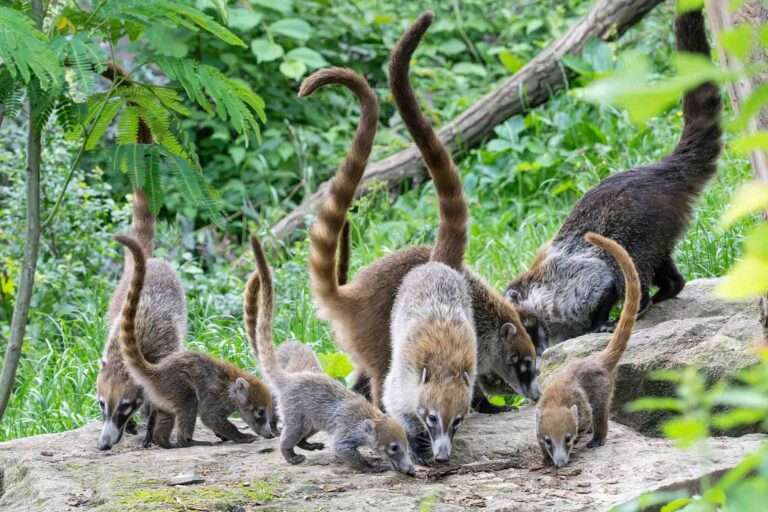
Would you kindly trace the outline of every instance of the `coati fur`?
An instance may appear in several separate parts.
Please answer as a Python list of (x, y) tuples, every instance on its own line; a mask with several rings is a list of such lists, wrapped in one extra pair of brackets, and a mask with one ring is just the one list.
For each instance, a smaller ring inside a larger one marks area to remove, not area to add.
[[(182, 342), (186, 334), (186, 322), (187, 314), (184, 290), (173, 268), (161, 259), (151, 258), (154, 234), (155, 219), (150, 212), (144, 192), (138, 188), (133, 190), (132, 233), (141, 248), (143, 257), (146, 261), (146, 276), (140, 304), (135, 319), (137, 341), (148, 362), (156, 363), (165, 357), (182, 349)], [(134, 260), (130, 252), (126, 250), (122, 276), (110, 299), (107, 317), (109, 332), (96, 384), (96, 394), (104, 422), (97, 444), (99, 450), (107, 450), (120, 441), (125, 430), (131, 430), (133, 413), (142, 407), (148, 414), (148, 427), (143, 446), (149, 446), (157, 413), (152, 410), (146, 395), (139, 384), (131, 378), (121, 356), (119, 339), (120, 311), (125, 300), (134, 271)], [(163, 413), (159, 413), (162, 425), (172, 424), (173, 419), (165, 418)]]
[[(359, 453), (359, 447), (368, 446), (382, 454), (396, 471), (411, 475), (416, 473), (409, 453), (406, 433), (401, 425), (383, 413), (359, 395), (347, 389), (344, 385), (321, 372), (313, 371), (288, 372), (283, 369), (275, 352), (272, 339), (273, 296), (271, 271), (258, 240), (252, 237), (252, 245), (256, 260), (259, 287), (247, 286), (248, 291), (259, 290), (259, 296), (246, 295), (244, 308), (246, 328), (255, 354), (260, 361), (262, 370), (278, 398), (277, 402), (283, 424), (280, 442), (281, 453), (289, 464), (299, 464), (306, 460), (305, 456), (295, 452), (295, 446), (307, 450), (323, 449), (323, 444), (309, 442), (308, 438), (321, 431), (328, 432), (331, 437), (335, 455), (344, 462), (358, 469), (367, 470), (373, 465)], [(316, 73), (308, 78), (310, 91), (329, 83), (341, 83), (357, 92), (363, 88), (364, 80), (349, 70), (330, 68)]]
[[(165, 413), (165, 418), (175, 418), (176, 436), (176, 446), (183, 447), (193, 445), (193, 436), (197, 417), (221, 439), (242, 443), (253, 441), (255, 436), (243, 433), (227, 419), (236, 410), (253, 431), (271, 439), (270, 417), (272, 408), (272, 399), (268, 388), (263, 382), (232, 364), (203, 353), (188, 351), (181, 351), (170, 354), (157, 363), (150, 363), (143, 354), (136, 337), (136, 314), (142, 297), (141, 293), (144, 286), (146, 267), (142, 249), (139, 243), (131, 237), (118, 235), (114, 238), (133, 254), (134, 270), (122, 312), (122, 322), (120, 326), (120, 341), (122, 354), (131, 377), (143, 387), (154, 407)], [(162, 447), (171, 448), (170, 433), (173, 425), (164, 425), (158, 419), (153, 440)]]
[(628, 252), (616, 242), (592, 232), (585, 234), (585, 240), (614, 258), (623, 272), (625, 296), (623, 308), (619, 321), (610, 341), (604, 350), (583, 360), (572, 362), (555, 374), (544, 390), (535, 413), (535, 419), (538, 441), (546, 462), (559, 468), (567, 464), (572, 450), (576, 445), (579, 435), (591, 430), (593, 436), (587, 447), (598, 447), (604, 444), (608, 429), (608, 419), (615, 382), (615, 370), (626, 348), (641, 303), (641, 287), (638, 273)]
[[(354, 389), (369, 393), (374, 404), (380, 405), (384, 379), (389, 368), (391, 357), (390, 318), (398, 288), (409, 271), (429, 261), (431, 256), (443, 254), (446, 261), (455, 261), (457, 255), (450, 252), (456, 247), (463, 248), (466, 243), (466, 225), (446, 226), (446, 219), (462, 218), (461, 208), (467, 208), (460, 196), (461, 185), (458, 174), (446, 150), (419, 109), (408, 79), (409, 59), (434, 17), (430, 12), (422, 15), (403, 37), (393, 52), (390, 68), (390, 86), (403, 119), (425, 159), (438, 192), (441, 214), (441, 226), (435, 247), (413, 247), (393, 253), (371, 264), (345, 285), (338, 285), (336, 277), (336, 253), (340, 232), (365, 167), (375, 133), (375, 111), (363, 104), (364, 121), (347, 160), (337, 173), (311, 232), (310, 273), (313, 294), (322, 318), (331, 322), (337, 344), (355, 361), (359, 378)], [(479, 277), (464, 266), (463, 273), (471, 291), (478, 347), (477, 370), (479, 374), (497, 373), (514, 391), (536, 397), (536, 351), (515, 309)], [(505, 409), (494, 407), (478, 392), (476, 406), (484, 412), (498, 412)], [(343, 257), (338, 266), (349, 268)], [(342, 255), (349, 244), (341, 243)]]
[[(609, 312), (622, 294), (621, 274), (617, 264), (599, 250), (583, 241), (585, 232), (592, 231), (619, 242), (633, 258), (640, 277), (642, 294), (641, 315), (648, 306), (677, 296), (686, 283), (672, 260), (672, 252), (689, 224), (693, 202), (716, 172), (721, 146), (721, 130), (720, 126), (721, 100), (718, 88), (714, 83), (705, 82), (685, 93), (683, 100), (684, 125), (681, 137), (673, 152), (657, 164), (637, 168), (610, 176), (585, 194), (577, 203), (553, 240), (539, 250), (530, 269), (510, 283), (505, 294), (511, 302), (537, 319), (547, 346), (592, 331), (610, 329)], [(677, 51), (710, 56), (702, 11), (690, 11), (676, 18)], [(650, 285), (658, 286), (658, 291), (650, 298)]]

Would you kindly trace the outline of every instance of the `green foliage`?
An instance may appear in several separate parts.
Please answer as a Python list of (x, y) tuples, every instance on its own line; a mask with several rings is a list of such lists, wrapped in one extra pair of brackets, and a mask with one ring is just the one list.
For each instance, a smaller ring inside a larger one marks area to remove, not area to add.
[(0, 59), (12, 78), (27, 84), (34, 77), (38, 80), (42, 88), (46, 90), (56, 87), (61, 82), (63, 71), (58, 58), (47, 42), (47, 37), (37, 29), (29, 16), (9, 7), (0, 6)]

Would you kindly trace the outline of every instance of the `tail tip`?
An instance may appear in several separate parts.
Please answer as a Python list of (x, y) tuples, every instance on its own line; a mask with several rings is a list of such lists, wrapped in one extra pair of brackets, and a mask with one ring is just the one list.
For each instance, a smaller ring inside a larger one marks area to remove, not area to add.
[(421, 24), (426, 24), (428, 27), (432, 23), (435, 17), (435, 13), (431, 10), (427, 10), (418, 17), (416, 23)]
[(600, 241), (601, 236), (594, 232), (589, 231), (585, 234), (583, 238), (584, 238), (584, 240), (592, 244), (595, 244)]

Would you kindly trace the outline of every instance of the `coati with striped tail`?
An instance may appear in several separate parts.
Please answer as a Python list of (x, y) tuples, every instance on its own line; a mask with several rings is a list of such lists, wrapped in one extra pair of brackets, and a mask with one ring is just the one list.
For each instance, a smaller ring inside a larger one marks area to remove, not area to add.
[[(258, 379), (232, 364), (203, 353), (188, 351), (181, 351), (170, 354), (157, 363), (147, 361), (137, 341), (136, 313), (141, 302), (146, 270), (145, 258), (140, 244), (131, 237), (118, 235), (114, 238), (131, 252), (134, 262), (134, 270), (123, 309), (119, 335), (122, 354), (129, 372), (134, 380), (140, 384), (149, 397), (153, 407), (165, 413), (165, 418), (175, 418), (176, 436), (176, 447), (185, 447), (194, 444), (193, 436), (197, 417), (221, 439), (241, 443), (255, 441), (255, 436), (242, 432), (227, 419), (236, 410), (252, 430), (266, 438), (273, 437), (270, 426), (272, 406), (271, 394), (267, 386)], [(173, 425), (162, 427), (159, 421), (154, 434), (154, 441), (163, 448), (171, 448), (170, 433)]]
[[(537, 319), (542, 336), (548, 346), (591, 331), (610, 329), (609, 312), (622, 294), (621, 272), (616, 264), (601, 252), (583, 241), (584, 232), (593, 231), (616, 241), (626, 248), (633, 259), (640, 277), (642, 294), (641, 313), (650, 305), (676, 296), (686, 284), (671, 258), (674, 247), (688, 226), (693, 202), (717, 171), (717, 160), (721, 150), (721, 129), (719, 125), (721, 100), (718, 88), (714, 83), (705, 82), (685, 93), (683, 100), (684, 125), (681, 138), (673, 152), (657, 164), (637, 168), (610, 176), (585, 194), (577, 203), (554, 239), (539, 250), (530, 269), (510, 283), (505, 294), (511, 302)], [(710, 51), (701, 10), (680, 14), (676, 21), (677, 50), (709, 57)], [(658, 290), (651, 299), (650, 285), (658, 286)]]
[[(136, 239), (146, 260), (146, 270), (145, 283), (139, 307), (136, 313), (136, 339), (148, 361), (156, 363), (165, 357), (182, 349), (182, 342), (186, 334), (186, 302), (183, 287), (174, 270), (163, 259), (151, 258), (154, 234), (154, 218), (150, 212), (144, 192), (138, 188), (133, 191), (132, 234)], [(164, 413), (152, 410), (147, 397), (138, 383), (131, 378), (121, 356), (119, 339), (120, 311), (125, 300), (134, 270), (134, 257), (126, 250), (123, 274), (111, 297), (107, 317), (109, 332), (96, 384), (96, 393), (104, 422), (97, 445), (100, 450), (107, 450), (120, 441), (125, 430), (132, 430), (132, 414), (142, 407), (148, 413), (148, 423), (144, 446), (149, 446), (152, 440), (153, 426), (156, 422), (160, 424), (158, 435), (163, 436), (163, 428), (173, 424), (173, 418), (167, 418)]]
[(626, 348), (641, 302), (641, 285), (637, 270), (626, 250), (616, 242), (595, 233), (590, 232), (585, 235), (585, 240), (615, 259), (624, 276), (625, 299), (620, 319), (610, 341), (604, 350), (585, 359), (573, 362), (557, 372), (546, 386), (535, 412), (537, 438), (545, 461), (559, 468), (568, 463), (571, 452), (576, 445), (579, 435), (591, 430), (593, 436), (587, 447), (603, 446), (607, 435), (609, 414), (615, 382), (615, 370)]
[[(308, 371), (290, 372), (283, 369), (275, 352), (272, 339), (273, 295), (271, 271), (257, 239), (252, 237), (252, 244), (258, 268), (249, 280), (248, 291), (259, 291), (259, 296), (246, 295), (244, 308), (246, 328), (255, 354), (260, 360), (262, 370), (278, 398), (278, 405), (283, 425), (280, 442), (281, 453), (289, 464), (299, 464), (306, 460), (305, 456), (295, 452), (295, 446), (307, 450), (323, 449), (323, 444), (307, 441), (315, 433), (324, 431), (330, 434), (336, 457), (360, 471), (372, 468), (371, 463), (360, 454), (359, 447), (367, 446), (377, 451), (387, 459), (394, 470), (411, 475), (416, 473), (409, 452), (406, 434), (402, 426), (357, 394), (347, 389), (344, 385), (321, 372)], [(305, 80), (301, 90), (304, 96), (310, 94), (317, 88), (330, 83), (341, 83), (356, 92), (362, 101), (373, 101), (375, 109), (375, 98), (363, 79), (349, 70), (332, 68), (317, 72)], [(250, 286), (254, 279), (260, 280), (260, 286)]]
[[(362, 141), (351, 152), (347, 164), (339, 170), (311, 231), (310, 268), (313, 295), (322, 318), (331, 322), (336, 342), (354, 359), (359, 377), (354, 389), (369, 390), (374, 403), (380, 405), (384, 379), (389, 368), (391, 358), (390, 317), (398, 288), (409, 271), (429, 261), (436, 250), (428, 247), (413, 247), (385, 256), (361, 271), (353, 280), (342, 286), (336, 282), (336, 253), (340, 232), (366, 165), (375, 129), (375, 123), (371, 125), (370, 140)], [(466, 244), (466, 216), (457, 210), (456, 192), (461, 190), (457, 172), (445, 148), (436, 136), (429, 122), (420, 111), (408, 78), (409, 61), (418, 43), (433, 20), (432, 12), (422, 15), (402, 38), (393, 52), (390, 68), (390, 87), (402, 117), (426, 162), (438, 192), (441, 214), (441, 225), (436, 246), (438, 253), (448, 251), (447, 255)], [(462, 272), (470, 288), (477, 339), (477, 371), (479, 375), (492, 373), (501, 377), (514, 390), (532, 397), (537, 397), (535, 378), (535, 349), (515, 309), (478, 276), (465, 267)], [(477, 408), (485, 412), (498, 412), (505, 409), (494, 407), (478, 393)], [(458, 238), (444, 240), (446, 233), (459, 233)], [(460, 224), (452, 228), (445, 225), (459, 218)], [(343, 255), (347, 244), (341, 243)], [(339, 265), (347, 268), (343, 258)]]

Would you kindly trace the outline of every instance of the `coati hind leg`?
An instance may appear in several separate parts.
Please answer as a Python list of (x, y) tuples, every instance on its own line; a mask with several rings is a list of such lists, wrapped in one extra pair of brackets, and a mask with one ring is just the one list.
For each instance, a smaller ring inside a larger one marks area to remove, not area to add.
[(297, 445), (301, 449), (309, 451), (322, 450), (326, 447), (322, 442), (311, 442), (307, 440), (316, 432), (312, 432), (300, 441)]
[(175, 422), (175, 417), (173, 414), (163, 411), (155, 409), (155, 413), (156, 417), (151, 439), (154, 443), (163, 448), (172, 448), (171, 435)]
[(149, 448), (152, 443), (157, 416), (157, 411), (153, 407), (149, 406), (148, 410), (146, 431), (144, 439), (142, 445), (143, 448)]
[(372, 401), (371, 392), (371, 380), (369, 376), (362, 370), (358, 370), (354, 383), (351, 388), (351, 390), (361, 395), (369, 401)]
[(191, 395), (184, 400), (177, 411), (176, 418), (176, 443), (177, 447), (187, 447), (193, 445), (193, 438), (197, 416), (198, 408), (198, 401), (195, 395)]
[(662, 262), (654, 271), (652, 283), (659, 288), (652, 298), (652, 303), (655, 304), (668, 299), (676, 297), (685, 286), (685, 280), (677, 268), (671, 256), (667, 256)]
[(593, 435), (592, 439), (588, 442), (587, 447), (592, 448), (599, 447), (604, 445), (608, 430), (609, 403), (603, 404), (594, 404), (598, 407), (593, 406), (592, 411), (592, 427)]

